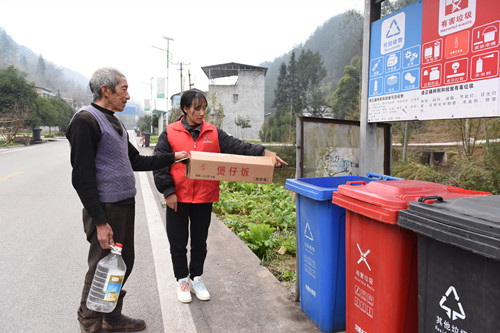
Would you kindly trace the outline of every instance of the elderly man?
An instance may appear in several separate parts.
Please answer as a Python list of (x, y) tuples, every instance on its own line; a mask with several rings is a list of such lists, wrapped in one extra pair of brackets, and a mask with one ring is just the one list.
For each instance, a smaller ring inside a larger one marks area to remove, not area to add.
[(123, 284), (131, 273), (134, 263), (134, 257), (135, 179), (133, 171), (146, 171), (162, 168), (170, 165), (176, 160), (190, 156), (185, 152), (168, 153), (154, 156), (142, 156), (128, 140), (128, 135), (124, 126), (114, 114), (123, 110), (130, 97), (128, 91), (128, 84), (124, 75), (114, 68), (100, 68), (92, 76), (89, 83), (93, 98), (93, 104), (84, 107), (75, 114), (70, 123), (66, 135), (71, 144), (72, 183), (83, 205), (83, 224), (87, 239), (90, 244), (88, 259), (88, 270), (85, 277), (80, 306), (77, 313), (81, 332), (138, 331), (145, 329), (146, 325), (143, 320), (130, 318), (121, 313), (124, 298), (126, 291), (122, 289), (115, 309), (111, 313), (105, 314), (91, 310), (85, 305), (98, 261), (108, 254), (112, 244), (118, 242), (123, 244), (122, 255), (127, 267)]

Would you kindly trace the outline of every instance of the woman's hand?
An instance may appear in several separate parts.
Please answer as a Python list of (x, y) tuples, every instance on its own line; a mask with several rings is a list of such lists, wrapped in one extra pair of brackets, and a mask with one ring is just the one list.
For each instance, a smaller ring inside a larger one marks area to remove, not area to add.
[(288, 166), (288, 163), (287, 163), (278, 156), (276, 156), (275, 161), (275, 167), (279, 167), (283, 164)]
[(175, 160), (177, 161), (182, 159), (189, 158), (190, 156), (187, 152), (183, 151), (179, 152), (176, 152), (175, 155)]
[(175, 193), (170, 195), (165, 199), (165, 200), (168, 207), (172, 209), (176, 212), (177, 212), (177, 197)]

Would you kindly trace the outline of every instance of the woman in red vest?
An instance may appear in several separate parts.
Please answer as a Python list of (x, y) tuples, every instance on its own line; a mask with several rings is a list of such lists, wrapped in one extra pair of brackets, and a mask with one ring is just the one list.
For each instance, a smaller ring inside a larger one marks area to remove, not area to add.
[[(185, 164), (178, 163), (166, 168), (154, 171), (154, 178), (157, 189), (164, 195), (167, 205), (167, 235), (169, 240), (175, 278), (177, 279), (177, 296), (180, 302), (191, 303), (191, 291), (201, 300), (210, 300), (210, 294), (201, 279), (207, 251), (206, 243), (211, 217), (212, 203), (219, 200), (219, 181), (192, 180), (185, 177)], [(184, 114), (180, 120), (168, 125), (165, 131), (160, 135), (155, 150), (155, 154), (162, 154), (174, 151), (197, 151), (259, 156), (264, 155), (266, 148), (261, 145), (246, 143), (229, 135), (204, 120), (208, 103), (203, 92), (195, 89), (183, 92), (181, 99), (180, 106)], [(187, 257), (187, 244), (191, 236), (190, 251), (190, 261), (188, 265)], [(288, 165), (283, 160), (276, 156), (276, 166), (283, 164)]]

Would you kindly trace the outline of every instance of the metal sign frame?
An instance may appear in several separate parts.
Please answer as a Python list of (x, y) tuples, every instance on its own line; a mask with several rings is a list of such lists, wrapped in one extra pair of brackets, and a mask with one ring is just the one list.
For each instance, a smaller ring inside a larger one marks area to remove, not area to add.
[[(361, 129), (360, 122), (356, 121), (311, 117), (299, 116), (297, 118), (297, 142), (296, 146), (297, 148), (296, 161), (297, 169), (296, 173), (298, 178), (304, 178), (304, 152), (306, 148), (304, 134), (304, 123), (319, 123), (337, 125), (356, 126), (360, 127), (360, 134), (362, 130)], [(377, 170), (387, 175), (391, 175), (392, 161), (392, 129), (390, 124), (384, 123), (377, 123), (373, 125), (376, 139), (376, 134), (377, 128), (383, 128), (383, 134), (384, 143), (383, 154), (383, 170), (380, 170), (380, 166), (375, 166), (369, 172), (377, 172)], [(364, 172), (361, 168), (361, 159), (360, 162), (360, 175), (364, 176), (368, 171)], [(360, 145), (360, 160), (362, 156)], [(374, 150), (376, 150), (375, 143), (374, 145)], [(375, 154), (375, 151), (371, 153)]]

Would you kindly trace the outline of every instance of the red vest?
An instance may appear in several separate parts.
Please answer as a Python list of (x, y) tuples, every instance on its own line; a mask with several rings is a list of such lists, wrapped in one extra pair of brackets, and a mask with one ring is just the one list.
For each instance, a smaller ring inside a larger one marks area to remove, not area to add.
[[(220, 153), (218, 134), (216, 127), (208, 122), (203, 121), (200, 134), (195, 143), (191, 134), (183, 127), (181, 120), (168, 125), (166, 129), (168, 141), (171, 147), (173, 152), (185, 151), (189, 153), (192, 151), (198, 151)], [(174, 181), (176, 194), (179, 202), (186, 203), (204, 203), (215, 202), (219, 200), (219, 181), (193, 180), (185, 177), (185, 171), (186, 167), (183, 163), (172, 164), (170, 172)]]

